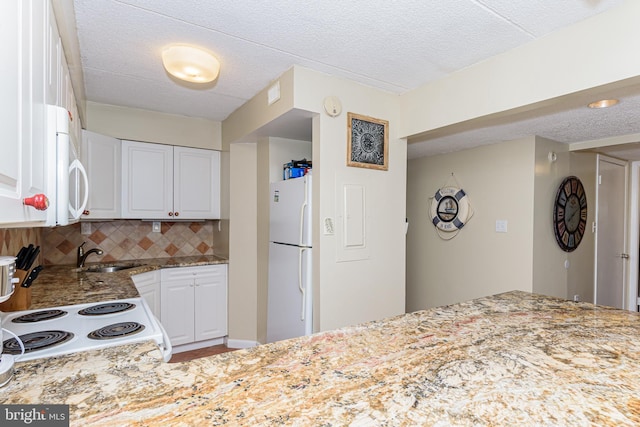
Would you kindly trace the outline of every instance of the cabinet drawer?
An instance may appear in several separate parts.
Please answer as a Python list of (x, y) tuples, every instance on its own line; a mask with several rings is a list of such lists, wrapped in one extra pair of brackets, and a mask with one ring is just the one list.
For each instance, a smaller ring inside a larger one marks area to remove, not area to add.
[(222, 264), (220, 265), (198, 266), (190, 267), (170, 268), (161, 270), (161, 281), (190, 279), (196, 276), (197, 278), (214, 277), (221, 277), (226, 275), (226, 265)]

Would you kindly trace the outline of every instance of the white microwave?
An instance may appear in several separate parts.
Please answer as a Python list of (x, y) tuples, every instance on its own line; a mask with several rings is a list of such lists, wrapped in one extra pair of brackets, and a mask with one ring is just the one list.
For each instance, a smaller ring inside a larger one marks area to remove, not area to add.
[(77, 222), (85, 209), (88, 199), (88, 179), (85, 169), (79, 159), (78, 153), (74, 143), (70, 138), (70, 120), (68, 111), (62, 107), (50, 105), (47, 108), (47, 152), (49, 153), (47, 161), (47, 180), (49, 204), (46, 223), (47, 226), (66, 225)]

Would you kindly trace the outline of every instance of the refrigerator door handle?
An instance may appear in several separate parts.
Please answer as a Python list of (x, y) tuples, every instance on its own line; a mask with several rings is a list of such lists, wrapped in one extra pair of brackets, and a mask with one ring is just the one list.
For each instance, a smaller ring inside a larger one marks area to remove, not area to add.
[(299, 225), (300, 223), (299, 236), (299, 246), (308, 245), (308, 242), (304, 242), (304, 216), (307, 205), (306, 197), (306, 193), (305, 195), (305, 200), (302, 204), (300, 208), (300, 218)]
[(302, 295), (301, 314), (301, 320), (304, 321), (305, 319), (306, 295), (306, 291), (304, 287), (303, 288), (302, 271), (303, 253), (307, 248), (300, 248), (298, 256), (298, 286), (300, 291)]

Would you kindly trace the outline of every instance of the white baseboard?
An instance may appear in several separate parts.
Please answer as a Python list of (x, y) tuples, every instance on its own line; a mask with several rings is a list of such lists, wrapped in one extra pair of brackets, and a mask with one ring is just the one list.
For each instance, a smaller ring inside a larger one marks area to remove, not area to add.
[(228, 337), (226, 340), (226, 344), (228, 348), (232, 348), (239, 349), (256, 347), (257, 346), (261, 344), (258, 341), (230, 339)]
[(172, 352), (173, 354), (204, 348), (216, 345), (225, 344), (226, 339), (223, 337), (219, 338), (191, 343), (175, 346), (173, 346)]

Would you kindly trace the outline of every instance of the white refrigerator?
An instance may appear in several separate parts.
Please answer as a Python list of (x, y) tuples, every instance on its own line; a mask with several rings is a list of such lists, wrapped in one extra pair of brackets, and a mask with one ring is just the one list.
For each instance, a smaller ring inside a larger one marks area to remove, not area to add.
[(311, 173), (301, 177), (272, 183), (270, 189), (270, 230), (267, 327), (267, 342), (272, 342), (312, 334), (312, 279), (311, 180)]

